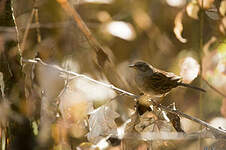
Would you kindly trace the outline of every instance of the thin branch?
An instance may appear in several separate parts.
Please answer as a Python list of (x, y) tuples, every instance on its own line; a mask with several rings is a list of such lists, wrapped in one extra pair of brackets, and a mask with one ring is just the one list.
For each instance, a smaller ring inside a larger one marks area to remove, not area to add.
[(101, 46), (92, 34), (88, 27), (82, 19), (76, 10), (77, 9), (73, 9), (70, 5), (67, 0), (58, 0), (58, 1), (66, 12), (73, 17), (74, 20), (77, 24), (79, 28), (83, 33), (87, 39), (89, 43), (93, 48), (94, 46), (94, 50), (97, 52), (98, 51), (98, 47), (102, 47)]
[(214, 91), (225, 98), (226, 98), (226, 95), (220, 91), (206, 80), (203, 76), (202, 79), (213, 91)]
[[(137, 99), (139, 96), (116, 87), (113, 85), (101, 82), (91, 78), (85, 75), (77, 73), (71, 71), (65, 70), (64, 69), (60, 67), (55, 65), (51, 65), (44, 62), (39, 58), (35, 58), (37, 59), (29, 59), (27, 60), (23, 59), (23, 62), (26, 63), (31, 63), (43, 65), (43, 66), (55, 69), (60, 72), (70, 75), (83, 78), (95, 83), (101, 85), (105, 87), (110, 88), (121, 93), (121, 94), (129, 96), (133, 98)], [(153, 100), (151, 100), (155, 106), (156, 106), (160, 108), (165, 111), (180, 115), (181, 116), (202, 125), (207, 128), (210, 129), (215, 136), (215, 137), (226, 138), (226, 131), (216, 128), (212, 126), (206, 122), (194, 117), (188, 115), (178, 110), (174, 110), (165, 106), (161, 105), (162, 104), (158, 104)]]
[(170, 112), (181, 116), (188, 119), (193, 121), (211, 130), (214, 136), (218, 138), (220, 137), (220, 138), (224, 137), (222, 138), (226, 138), (226, 131), (216, 128), (212, 126), (208, 123), (199, 119), (188, 115), (178, 110), (174, 110), (162, 105), (157, 103), (153, 100), (151, 100), (154, 104), (155, 105), (160, 108), (168, 112)]
[(39, 44), (41, 41), (41, 36), (40, 27), (39, 16), (39, 12), (38, 8), (35, 7), (34, 10), (35, 8), (35, 21), (37, 26), (36, 28), (37, 36), (37, 40)]
[(85, 75), (76, 73), (71, 71), (65, 70), (64, 69), (60, 67), (55, 65), (51, 65), (44, 62), (39, 58), (35, 58), (37, 59), (31, 59), (33, 60), (29, 59), (27, 60), (23, 59), (23, 62), (27, 63), (31, 63), (40, 64), (44, 66), (58, 70), (60, 72), (74, 76), (80, 77), (86, 79), (95, 83), (117, 91), (121, 93), (123, 93), (128, 96), (135, 98), (139, 97), (137, 96), (136, 95), (126, 91), (118, 88), (111, 84), (104, 83), (93, 79)]
[(73, 17), (73, 18), (81, 32), (83, 33), (89, 44), (93, 49), (96, 52), (97, 56), (98, 63), (101, 67), (104, 66), (105, 62), (110, 61), (109, 57), (108, 56), (105, 52), (104, 48), (102, 46), (98, 41), (93, 35), (89, 28), (88, 27), (82, 19), (77, 11), (69, 4), (68, 0), (57, 0), (57, 1), (69, 16)]
[(33, 17), (35, 13), (35, 9), (33, 8), (30, 16), (29, 17), (25, 30), (22, 41), (21, 46), (21, 53), (23, 53), (25, 46), (29, 31), (33, 18)]
[[(18, 51), (21, 58), (22, 56), (22, 52), (20, 44), (19, 32), (17, 24), (15, 17), (15, 12), (13, 6), (14, 5), (13, 0), (11, 0), (11, 5), (12, 17), (14, 22), (16, 34), (17, 41)], [(22, 59), (21, 60), (22, 62)]]

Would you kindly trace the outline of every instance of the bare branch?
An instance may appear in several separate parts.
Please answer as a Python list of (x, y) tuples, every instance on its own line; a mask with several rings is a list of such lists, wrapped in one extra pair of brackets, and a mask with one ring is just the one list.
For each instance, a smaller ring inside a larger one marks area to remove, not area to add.
[(154, 104), (155, 105), (160, 108), (168, 112), (170, 112), (181, 116), (188, 119), (193, 121), (211, 130), (209, 131), (212, 131), (213, 135), (217, 138), (226, 138), (226, 131), (225, 131), (221, 129), (216, 128), (212, 126), (206, 122), (194, 117), (188, 115), (178, 110), (174, 110), (172, 109), (157, 103), (153, 100), (151, 100)]
[(62, 7), (69, 16), (73, 17), (73, 18), (76, 23), (78, 27), (82, 32), (90, 45), (96, 53), (97, 55), (98, 64), (101, 66), (104, 66), (105, 62), (109, 61), (109, 57), (108, 56), (105, 52), (103, 47), (101, 45), (93, 35), (89, 28), (88, 27), (82, 19), (77, 11), (71, 6), (67, 0), (57, 0), (57, 1)]
[(19, 32), (17, 24), (15, 17), (15, 12), (13, 6), (14, 5), (13, 0), (11, 0), (11, 4), (12, 16), (14, 23), (16, 32), (17, 44), (19, 53), (22, 58), (22, 52), (20, 44)]
[(51, 65), (44, 62), (39, 58), (35, 58), (37, 59), (29, 59), (27, 60), (23, 59), (23, 62), (27, 63), (31, 63), (40, 64), (44, 66), (58, 70), (60, 72), (70, 75), (80, 77), (86, 79), (95, 83), (117, 91), (121, 93), (123, 93), (128, 96), (135, 98), (139, 97), (137, 96), (136, 95), (126, 91), (118, 88), (111, 84), (107, 84), (93, 79), (85, 75), (76, 73), (71, 71), (65, 70), (64, 69), (60, 67), (55, 65)]

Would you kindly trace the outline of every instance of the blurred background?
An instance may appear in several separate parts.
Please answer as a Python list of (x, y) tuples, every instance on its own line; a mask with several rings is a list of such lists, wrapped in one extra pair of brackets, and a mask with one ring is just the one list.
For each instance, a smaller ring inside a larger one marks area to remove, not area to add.
[[(187, 114), (201, 119), (218, 127), (226, 128), (226, 45), (225, 41), (226, 27), (226, 0), (67, 0), (0, 0), (0, 83), (1, 91), (0, 97), (1, 145), (2, 149), (54, 149), (59, 150), (68, 149), (105, 149), (116, 150), (123, 149), (120, 143), (112, 144), (98, 142), (105, 136), (114, 133), (109, 129), (115, 129), (122, 126), (130, 118), (135, 106), (134, 100), (127, 96), (118, 96), (118, 92), (80, 77), (73, 77), (67, 74), (63, 74), (56, 70), (39, 64), (24, 63), (20, 64), (20, 55), (25, 59), (41, 58), (45, 62), (52, 65), (57, 65), (67, 70), (82, 74), (104, 83), (111, 84), (122, 89), (138, 95), (140, 93), (134, 82), (133, 72), (127, 66), (137, 60), (143, 60), (162, 70), (173, 72), (183, 77), (183, 82), (204, 88), (208, 92), (204, 94), (185, 88), (175, 88), (164, 100), (167, 105), (175, 102), (177, 108)], [(206, 149), (212, 148), (217, 149), (226, 149), (226, 143), (221, 140), (207, 139), (155, 140), (145, 142), (135, 137), (127, 144), (127, 149), (177, 149), (183, 150)], [(106, 56), (100, 55), (81, 30), (70, 8), (76, 10), (95, 38), (102, 46)], [(182, 126), (186, 133), (200, 131), (200, 125), (184, 118), (180, 118)], [(100, 110), (99, 114), (92, 115), (93, 110)], [(107, 112), (103, 106), (111, 109)], [(100, 115), (106, 113), (107, 117)], [(112, 127), (106, 127), (109, 123)]]

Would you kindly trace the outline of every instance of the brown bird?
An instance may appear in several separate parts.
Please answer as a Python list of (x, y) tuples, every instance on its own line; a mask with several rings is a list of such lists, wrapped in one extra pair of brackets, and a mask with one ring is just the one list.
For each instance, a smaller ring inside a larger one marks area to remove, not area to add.
[(145, 62), (141, 61), (139, 61), (134, 64), (128, 66), (135, 69), (135, 80), (137, 85), (140, 90), (146, 94), (148, 94), (155, 97), (160, 97), (164, 96), (170, 92), (170, 90), (179, 86), (182, 86), (190, 88), (201, 91), (202, 92), (206, 92), (204, 89), (190, 85), (182, 82), (182, 78), (170, 72), (161, 71), (161, 70), (155, 68), (149, 64)]

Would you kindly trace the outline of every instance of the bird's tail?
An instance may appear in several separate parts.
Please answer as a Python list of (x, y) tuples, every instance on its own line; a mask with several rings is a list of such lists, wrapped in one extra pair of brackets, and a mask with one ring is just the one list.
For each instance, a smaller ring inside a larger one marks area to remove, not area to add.
[(193, 86), (189, 84), (183, 83), (179, 83), (179, 86), (182, 86), (190, 88), (201, 91), (201, 92), (205, 92), (207, 91), (203, 89), (195, 86)]

